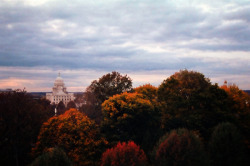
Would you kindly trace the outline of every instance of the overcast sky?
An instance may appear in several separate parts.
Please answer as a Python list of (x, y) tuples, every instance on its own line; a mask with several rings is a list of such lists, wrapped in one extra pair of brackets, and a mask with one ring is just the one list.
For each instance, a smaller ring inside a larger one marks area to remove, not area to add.
[(55, 79), (60, 71), (69, 92), (70, 91), (83, 91), (94, 80), (111, 71), (117, 71), (122, 74), (126, 74), (132, 78), (134, 87), (148, 83), (158, 86), (163, 80), (181, 69), (185, 69), (198, 71), (210, 78), (213, 83), (223, 84), (224, 80), (236, 84), (242, 89), (250, 89), (250, 0), (219, 0), (215, 1), (205, 0), (95, 0), (0, 0), (0, 88), (21, 88), (25, 87), (27, 91), (51, 91)]

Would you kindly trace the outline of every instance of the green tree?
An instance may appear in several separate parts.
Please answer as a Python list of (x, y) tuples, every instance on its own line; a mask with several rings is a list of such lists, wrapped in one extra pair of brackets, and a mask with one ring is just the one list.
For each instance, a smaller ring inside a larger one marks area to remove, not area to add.
[(195, 166), (208, 165), (209, 162), (207, 156), (204, 151), (203, 146), (198, 136), (192, 132), (186, 129), (179, 129), (177, 130), (173, 130), (169, 133), (168, 133), (162, 138), (158, 144), (155, 156), (156, 162), (157, 165), (164, 166), (184, 166), (182, 165), (189, 166)]
[(72, 162), (70, 160), (66, 154), (62, 149), (58, 148), (51, 148), (46, 152), (44, 153), (35, 159), (30, 166), (73, 166)]
[(113, 72), (102, 76), (102, 77), (97, 80), (92, 81), (91, 85), (90, 85), (86, 88), (86, 92), (84, 95), (84, 100), (87, 102), (82, 106), (82, 110), (86, 115), (92, 119), (96, 120), (98, 124), (102, 119), (101, 104), (110, 97), (111, 97), (116, 94), (119, 94), (126, 91), (130, 91), (132, 88), (132, 82), (131, 78), (126, 75), (122, 75), (118, 72), (113, 71)]
[(108, 142), (102, 137), (101, 137), (100, 133), (96, 124), (85, 115), (81, 113), (75, 109), (70, 109), (63, 114), (55, 117), (50, 118), (47, 122), (44, 123), (41, 129), (36, 146), (33, 150), (33, 155), (37, 156), (41, 154), (51, 148), (57, 146), (63, 149), (69, 157), (75, 164), (87, 166), (88, 165), (98, 165), (102, 153)]
[(245, 160), (244, 146), (242, 137), (238, 130), (233, 124), (229, 123), (220, 123), (214, 130), (211, 139), (209, 143), (209, 148), (210, 156), (212, 160), (212, 165), (217, 166), (237, 166), (242, 165), (240, 166), (246, 165)]
[(144, 98), (142, 94), (134, 93), (130, 93), (124, 92), (124, 93), (111, 97), (102, 104), (102, 108), (104, 119), (102, 125), (102, 130), (105, 134), (109, 142), (117, 143), (119, 141), (125, 142), (131, 140), (135, 141), (135, 143), (140, 145), (145, 151), (149, 151), (155, 143), (155, 141), (159, 139), (160, 117), (160, 113), (150, 101)]
[(39, 100), (35, 100), (28, 94), (22, 90), (16, 90), (16, 91), (4, 93), (0, 93), (0, 157), (1, 155), (0, 161), (1, 165), (14, 165), (19, 166), (26, 165), (32, 161), (29, 155), (32, 145), (35, 144), (40, 128), (43, 122), (53, 115), (53, 108), (50, 106), (49, 101), (43, 99)]
[(137, 145), (132, 141), (126, 143), (125, 142), (121, 143), (120, 142), (113, 148), (107, 150), (103, 153), (101, 161), (101, 166), (143, 166), (147, 165), (147, 158), (143, 150)]
[(223, 89), (219, 88), (217, 84), (213, 85), (208, 78), (207, 78), (202, 74), (198, 72), (185, 70), (181, 70), (163, 81), (163, 82), (158, 89), (158, 98), (161, 103), (162, 107), (162, 119), (164, 130), (169, 131), (172, 129), (184, 127), (193, 130), (199, 130), (202, 136), (206, 139), (208, 139), (211, 133), (214, 126), (223, 121), (233, 121), (235, 120), (231, 113), (231, 109), (229, 106), (229, 102), (227, 93)]

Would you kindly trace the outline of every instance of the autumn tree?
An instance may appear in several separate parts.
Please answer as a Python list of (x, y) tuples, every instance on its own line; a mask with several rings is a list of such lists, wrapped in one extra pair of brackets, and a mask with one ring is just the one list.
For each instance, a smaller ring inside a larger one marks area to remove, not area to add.
[(204, 150), (203, 147), (202, 143), (197, 135), (193, 132), (186, 129), (180, 129), (176, 130), (173, 130), (169, 133), (168, 133), (164, 136), (163, 137), (158, 144), (155, 156), (156, 162), (157, 165), (164, 166), (195, 166), (208, 165), (209, 162)]
[(238, 130), (233, 124), (227, 123), (220, 123), (214, 130), (211, 139), (209, 143), (209, 148), (210, 156), (212, 160), (212, 165), (215, 166), (237, 166), (241, 165), (242, 166), (246, 165), (244, 147), (243, 140)]
[(30, 165), (31, 166), (73, 166), (72, 162), (70, 160), (66, 154), (63, 150), (57, 147), (53, 148), (49, 148), (47, 152), (45, 152), (34, 160)]
[(53, 109), (50, 105), (48, 100), (43, 99), (35, 100), (28, 94), (22, 90), (11, 91), (13, 92), (0, 93), (0, 157), (0, 165), (14, 165), (19, 166), (26, 165), (32, 161), (29, 155), (32, 145), (35, 144), (41, 125), (45, 121), (53, 115)]
[(156, 101), (157, 99), (157, 94), (158, 88), (150, 84), (147, 84), (140, 86), (133, 89), (134, 91), (143, 95), (143, 96), (151, 101)]
[(229, 97), (230, 103), (230, 105), (232, 109), (232, 113), (236, 118), (237, 119), (239, 124), (239, 128), (243, 134), (244, 136), (245, 143), (248, 147), (249, 152), (250, 154), (250, 95), (245, 92), (242, 90), (237, 86), (235, 84), (229, 85), (228, 86), (226, 82), (225, 83), (221, 88), (225, 90), (227, 93)]
[(162, 83), (158, 89), (158, 98), (161, 103), (162, 107), (162, 119), (164, 130), (169, 131), (172, 129), (184, 127), (193, 130), (199, 130), (204, 138), (208, 139), (213, 127), (219, 123), (223, 121), (233, 121), (234, 117), (232, 116), (227, 93), (216, 84), (211, 84), (210, 80), (202, 74), (198, 72), (185, 70), (180, 70), (182, 71), (177, 72), (162, 82)]
[(86, 92), (84, 95), (84, 99), (87, 103), (83, 105), (81, 110), (89, 117), (99, 123), (102, 120), (101, 105), (104, 101), (116, 94), (119, 94), (126, 91), (130, 91), (132, 88), (132, 82), (131, 78), (126, 75), (122, 75), (118, 72), (113, 71), (113, 72), (102, 76), (102, 77), (97, 80), (92, 81), (91, 85), (90, 85), (86, 88)]
[(41, 129), (36, 146), (33, 150), (33, 154), (37, 156), (51, 148), (56, 147), (56, 146), (62, 148), (73, 162), (77, 165), (81, 165), (85, 166), (90, 165), (97, 165), (101, 156), (103, 149), (107, 145), (107, 141), (101, 136), (95, 123), (86, 116), (75, 109), (70, 109), (63, 114), (56, 117), (51, 117), (48, 121), (44, 123)]
[(103, 153), (101, 161), (101, 166), (143, 166), (147, 165), (147, 158), (143, 150), (137, 145), (132, 141), (126, 143), (125, 142), (121, 143), (120, 142), (113, 148), (107, 150)]
[(124, 93), (111, 97), (102, 104), (102, 109), (104, 117), (102, 124), (102, 129), (105, 134), (107, 139), (111, 142), (126, 141), (132, 140), (136, 143), (140, 145), (145, 151), (147, 151), (152, 148), (152, 147), (159, 136), (158, 132), (160, 127), (160, 114), (158, 109), (156, 109), (154, 105), (149, 100), (144, 98), (142, 94), (134, 93), (130, 93), (124, 92)]

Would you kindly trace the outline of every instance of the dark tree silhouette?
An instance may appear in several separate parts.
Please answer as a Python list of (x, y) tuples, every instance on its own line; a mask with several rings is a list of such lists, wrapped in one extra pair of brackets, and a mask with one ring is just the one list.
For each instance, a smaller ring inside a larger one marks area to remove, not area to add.
[(0, 157), (0, 165), (14, 165), (19, 166), (26, 165), (32, 161), (29, 155), (31, 148), (35, 143), (41, 126), (43, 122), (53, 115), (53, 109), (50, 105), (48, 100), (43, 99), (39, 100), (35, 100), (29, 95), (25, 91), (19, 90), (14, 91), (6, 93), (0, 93)]
[(70, 101), (67, 105), (66, 111), (67, 110), (69, 110), (71, 108), (76, 108), (76, 105), (74, 101)]
[(242, 137), (238, 130), (233, 124), (229, 123), (222, 123), (217, 126), (216, 127), (212, 135), (211, 139), (209, 143), (209, 148), (210, 156), (212, 160), (212, 165), (217, 166), (237, 166), (241, 165), (242, 166), (247, 165), (245, 160), (246, 158), (244, 150), (243, 138)]
[(63, 101), (60, 101), (57, 106), (56, 109), (57, 107), (57, 115), (61, 115), (61, 114), (65, 113), (66, 109), (65, 104), (64, 105)]

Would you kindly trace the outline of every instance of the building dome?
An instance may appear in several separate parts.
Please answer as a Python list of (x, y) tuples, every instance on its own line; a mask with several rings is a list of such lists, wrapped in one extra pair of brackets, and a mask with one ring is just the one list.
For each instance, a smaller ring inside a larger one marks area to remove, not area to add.
[(66, 91), (66, 87), (64, 86), (64, 82), (62, 78), (59, 73), (57, 78), (56, 79), (54, 83), (54, 85), (52, 89), (52, 93), (46, 93), (46, 99), (50, 100), (51, 103), (57, 104), (62, 101), (65, 105), (69, 104), (67, 103), (74, 100), (75, 98), (73, 93), (69, 93)]
[(55, 81), (54, 85), (57, 86), (64, 86), (64, 82), (61, 76), (60, 77), (60, 73), (59, 72), (58, 76)]

